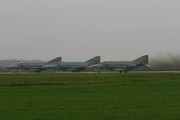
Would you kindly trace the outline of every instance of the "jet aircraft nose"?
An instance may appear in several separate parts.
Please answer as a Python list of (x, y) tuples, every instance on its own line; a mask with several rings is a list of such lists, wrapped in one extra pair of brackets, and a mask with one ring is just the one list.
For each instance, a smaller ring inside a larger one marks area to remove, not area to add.
[(49, 69), (53, 68), (57, 68), (57, 65), (45, 65), (41, 68)]
[(104, 67), (104, 65), (100, 63), (101, 64), (96, 64), (88, 66), (87, 68), (90, 69), (90, 68), (95, 69), (100, 69)]

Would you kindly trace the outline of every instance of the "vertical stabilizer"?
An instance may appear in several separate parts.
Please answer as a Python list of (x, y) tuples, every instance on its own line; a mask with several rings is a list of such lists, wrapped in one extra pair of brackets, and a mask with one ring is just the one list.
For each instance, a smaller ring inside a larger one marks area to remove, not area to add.
[(100, 63), (100, 56), (97, 56), (91, 59), (86, 61), (86, 62), (90, 62), (95, 64)]
[(148, 64), (148, 57), (150, 56), (147, 55), (145, 55), (133, 61), (138, 61), (144, 63), (144, 64)]
[(55, 58), (47, 62), (47, 63), (51, 63), (60, 62), (62, 61), (62, 57), (59, 57)]

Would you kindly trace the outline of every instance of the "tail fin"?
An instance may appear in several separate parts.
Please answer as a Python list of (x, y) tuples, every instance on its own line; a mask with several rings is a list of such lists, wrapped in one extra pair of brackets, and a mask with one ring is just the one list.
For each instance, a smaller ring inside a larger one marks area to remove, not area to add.
[(86, 61), (87, 62), (91, 62), (95, 64), (98, 63), (100, 63), (100, 56), (97, 56), (91, 59)]
[(60, 62), (62, 61), (62, 57), (59, 57), (55, 58), (47, 62), (47, 63), (51, 63)]
[(145, 55), (133, 61), (138, 61), (144, 63), (144, 64), (148, 64), (148, 57), (150, 56), (147, 55)]

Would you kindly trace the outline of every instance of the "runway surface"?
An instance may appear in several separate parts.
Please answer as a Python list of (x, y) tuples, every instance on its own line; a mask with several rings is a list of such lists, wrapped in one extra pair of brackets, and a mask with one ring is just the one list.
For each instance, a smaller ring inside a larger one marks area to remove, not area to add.
[(26, 72), (22, 71), (24, 72), (20, 71), (22, 72), (0, 72), (0, 74), (62, 74), (66, 73), (79, 74), (90, 74), (97, 73), (95, 74), (100, 73), (98, 74), (103, 73), (112, 73), (123, 74), (138, 73), (180, 73), (180, 71), (128, 71), (127, 73), (121, 72), (123, 73), (120, 73), (116, 71), (100, 71), (102, 72), (95, 71), (87, 72), (85, 71), (84, 73), (84, 71), (77, 73), (62, 71), (58, 72), (60, 71), (56, 72), (52, 73), (53, 72), (43, 72), (39, 73), (31, 72)]

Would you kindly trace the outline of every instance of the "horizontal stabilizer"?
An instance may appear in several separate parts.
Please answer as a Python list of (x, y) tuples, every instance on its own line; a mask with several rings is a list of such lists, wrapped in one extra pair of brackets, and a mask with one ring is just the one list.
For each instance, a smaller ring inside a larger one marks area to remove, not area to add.
[(145, 66), (150, 67), (152, 67), (148, 64), (144, 64)]

